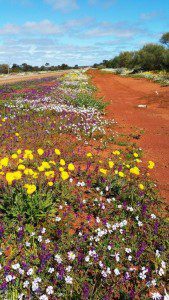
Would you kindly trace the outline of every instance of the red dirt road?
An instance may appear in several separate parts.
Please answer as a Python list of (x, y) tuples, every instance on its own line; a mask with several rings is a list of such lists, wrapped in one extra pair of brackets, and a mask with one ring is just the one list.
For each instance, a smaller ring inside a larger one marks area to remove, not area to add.
[[(107, 74), (94, 70), (90, 70), (89, 73), (92, 77), (92, 82), (98, 89), (98, 96), (103, 96), (105, 101), (109, 102), (106, 116), (111, 119), (114, 118), (118, 123), (117, 132), (131, 134), (139, 130), (143, 130), (144, 132), (140, 139), (136, 141), (138, 146), (142, 148), (145, 154), (146, 160), (153, 160), (156, 164), (156, 166), (153, 176), (157, 183), (160, 192), (165, 201), (169, 202), (169, 87), (162, 87), (157, 84), (144, 79), (125, 78), (111, 74)], [(147, 104), (147, 108), (138, 108), (138, 104)]]

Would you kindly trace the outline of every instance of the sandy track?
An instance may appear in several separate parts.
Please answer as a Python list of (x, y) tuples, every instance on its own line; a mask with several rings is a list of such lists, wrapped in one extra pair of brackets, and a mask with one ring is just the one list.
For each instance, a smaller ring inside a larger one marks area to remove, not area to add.
[[(169, 111), (168, 107), (169, 101), (169, 87), (160, 87), (158, 84), (142, 79), (124, 78), (116, 75), (103, 73), (93, 70), (88, 71), (92, 76), (92, 81), (98, 89), (98, 95), (104, 97), (104, 100), (109, 102), (107, 109), (107, 118), (114, 118), (119, 124), (119, 131), (130, 134), (136, 131), (136, 129), (143, 130), (144, 133), (138, 141), (137, 139), (137, 144), (143, 149), (147, 160), (153, 160), (156, 164), (156, 168), (153, 175), (157, 183), (162, 196), (169, 202), (169, 121)], [(147, 104), (147, 108), (138, 108), (138, 104)]]
[(69, 72), (67, 71), (57, 71), (55, 72), (50, 72), (42, 74), (32, 74), (26, 75), (20, 76), (22, 75), (16, 75), (8, 76), (0, 78), (0, 85), (13, 83), (18, 82), (30, 80), (43, 78), (59, 76), (59, 75), (63, 75), (65, 72)]

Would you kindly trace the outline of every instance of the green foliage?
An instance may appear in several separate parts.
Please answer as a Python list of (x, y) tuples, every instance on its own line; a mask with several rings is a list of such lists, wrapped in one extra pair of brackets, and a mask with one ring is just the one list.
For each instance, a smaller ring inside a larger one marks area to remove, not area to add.
[(169, 47), (169, 32), (165, 32), (167, 33), (164, 33), (160, 39), (160, 42), (168, 47)]
[[(140, 50), (136, 51), (124, 51), (122, 52), (117, 56), (110, 60), (105, 60), (100, 64), (104, 69), (104, 67), (109, 68), (123, 68), (134, 69), (135, 72), (142, 70), (144, 71), (151, 70), (169, 70), (169, 32), (168, 32), (164, 34), (163, 34), (160, 40), (163, 45), (158, 45), (160, 44), (149, 43), (143, 46)], [(95, 64), (94, 67), (99, 67), (99, 66)], [(166, 44), (167, 48), (164, 46), (162, 46)]]
[(72, 99), (71, 100), (72, 104), (79, 107), (86, 107), (84, 108), (92, 107), (97, 109), (101, 111), (105, 108), (106, 104), (106, 103), (103, 102), (102, 99), (97, 99), (97, 100), (91, 95), (83, 93), (81, 93), (76, 97), (78, 98)]

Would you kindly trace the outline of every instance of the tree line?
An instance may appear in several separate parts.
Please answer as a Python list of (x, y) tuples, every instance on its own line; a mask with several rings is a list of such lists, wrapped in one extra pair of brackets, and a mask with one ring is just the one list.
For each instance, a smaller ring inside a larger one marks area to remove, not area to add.
[(14, 63), (11, 67), (7, 64), (0, 64), (0, 74), (17, 73), (22, 72), (45, 71), (53, 71), (62, 70), (66, 70), (74, 68), (74, 69), (78, 69), (80, 67), (77, 65), (73, 66), (75, 67), (71, 67), (68, 65), (63, 63), (63, 64), (55, 66), (50, 66), (50, 64), (48, 63), (39, 67), (40, 66), (33, 66), (26, 63), (24, 63), (20, 65)]
[(100, 64), (94, 64), (93, 67), (117, 68), (123, 68), (134, 69), (135, 71), (144, 70), (142, 71), (157, 70), (165, 70), (169, 71), (169, 32), (165, 33), (161, 36), (160, 41), (161, 45), (159, 44), (150, 43), (143, 46), (140, 50), (136, 51), (127, 51), (121, 52), (117, 57), (116, 55), (113, 59), (107, 60), (102, 60), (104, 61)]

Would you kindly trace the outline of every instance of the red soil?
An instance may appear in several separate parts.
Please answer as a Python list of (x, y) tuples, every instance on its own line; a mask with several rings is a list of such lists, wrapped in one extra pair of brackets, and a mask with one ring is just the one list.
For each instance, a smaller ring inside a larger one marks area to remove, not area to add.
[[(162, 87), (157, 84), (144, 79), (125, 78), (117, 75), (103, 73), (96, 70), (90, 70), (89, 73), (92, 77), (92, 82), (98, 89), (98, 96), (103, 96), (105, 101), (109, 102), (106, 112), (106, 115), (108, 119), (114, 118), (118, 123), (117, 132), (122, 133), (132, 134), (137, 131), (144, 131), (144, 132), (137, 141), (137, 145), (144, 150), (145, 158), (148, 160), (153, 160), (156, 165), (155, 171), (152, 172), (157, 184), (162, 197), (169, 201), (169, 132), (169, 87)], [(138, 104), (146, 104), (147, 108), (138, 108)]]

